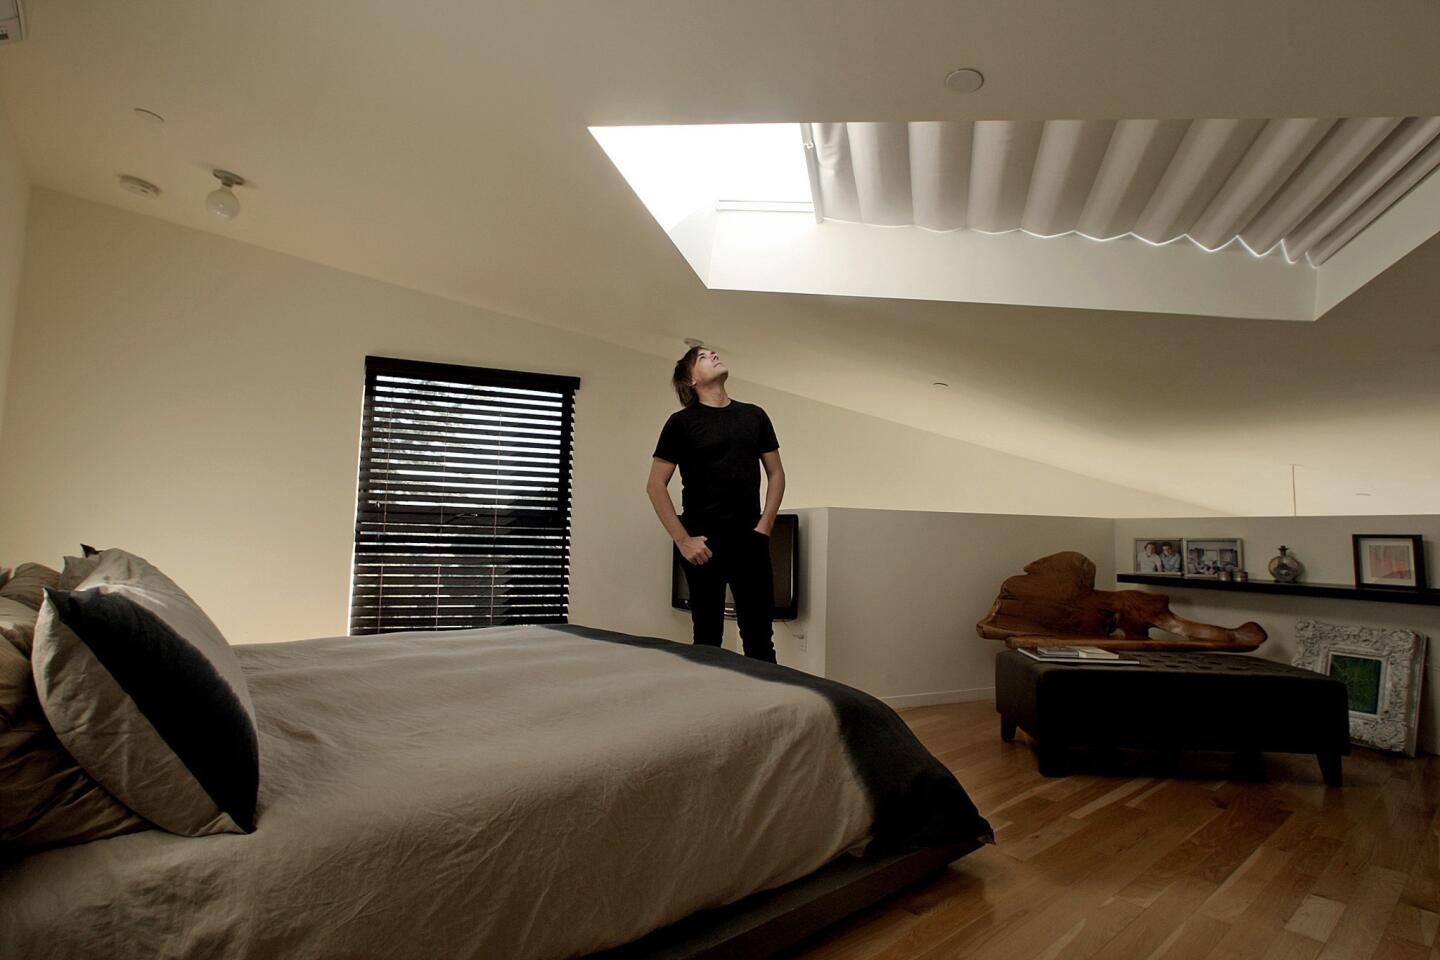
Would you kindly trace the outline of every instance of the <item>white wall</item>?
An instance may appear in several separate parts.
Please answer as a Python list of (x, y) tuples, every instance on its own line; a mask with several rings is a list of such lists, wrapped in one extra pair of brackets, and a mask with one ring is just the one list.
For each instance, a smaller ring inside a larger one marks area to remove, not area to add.
[(0, 103), (0, 426), (2, 428), (13, 334), (15, 326), (25, 244), (28, 205), (30, 186), (9, 121), (2, 103)]
[[(1114, 522), (1116, 568), (1120, 573), (1133, 571), (1133, 541), (1138, 538), (1181, 537), (1240, 537), (1243, 541), (1244, 563), (1252, 579), (1271, 580), (1266, 566), (1283, 543), (1305, 565), (1304, 582), (1353, 585), (1352, 533), (1419, 533), (1425, 538), (1426, 564), (1432, 587), (1440, 583), (1440, 515), (1413, 516), (1122, 519)], [(1187, 618), (1231, 627), (1251, 619), (1266, 629), (1268, 638), (1255, 655), (1290, 663), (1297, 649), (1293, 630), (1297, 619), (1310, 618), (1333, 623), (1416, 630), (1429, 636), (1430, 649), (1421, 708), (1420, 749), (1430, 753), (1440, 752), (1440, 652), (1440, 607), (1334, 599), (1265, 596), (1249, 593), (1225, 594), (1210, 590), (1185, 588), (1182, 580), (1164, 587), (1133, 587), (1167, 593), (1172, 610)]]
[(1114, 525), (1110, 519), (841, 509), (829, 510), (824, 639), (826, 676), (858, 687), (897, 706), (985, 699), (993, 696), (994, 656), (1003, 645), (978, 637), (974, 625), (987, 613), (1004, 578), (1021, 573), (1026, 563), (1061, 550), (1079, 551), (1097, 562), (1097, 587), (1113, 588), (1112, 542)]
[[(683, 639), (690, 632), (684, 615), (668, 608), (669, 545), (642, 491), (655, 436), (674, 404), (667, 360), (423, 294), (105, 206), (36, 190), (30, 216), (25, 282), (16, 330), (0, 477), (0, 561), (57, 560), (80, 542), (128, 547), (151, 558), (195, 595), (233, 641), (253, 642), (343, 633), (346, 623), (363, 359), (366, 353), (576, 375), (584, 380), (577, 400), (571, 619), (581, 623)], [(836, 504), (1002, 512), (1179, 513), (1189, 506), (746, 383), (735, 383), (735, 396), (764, 404), (776, 423), (789, 473), (788, 508)]]

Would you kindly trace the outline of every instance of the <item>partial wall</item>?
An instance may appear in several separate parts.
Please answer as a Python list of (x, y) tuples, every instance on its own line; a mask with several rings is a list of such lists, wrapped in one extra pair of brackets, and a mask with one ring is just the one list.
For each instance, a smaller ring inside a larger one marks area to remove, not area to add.
[(825, 676), (859, 687), (898, 706), (986, 699), (993, 695), (994, 656), (1002, 645), (978, 638), (974, 624), (987, 613), (1004, 578), (1020, 573), (1029, 561), (1062, 550), (1075, 550), (1092, 558), (1097, 564), (1097, 587), (1113, 588), (1112, 546), (1113, 522), (1109, 519), (843, 509), (829, 511), (825, 628)]
[[(667, 387), (671, 360), (360, 277), (213, 235), (45, 191), (35, 191), (0, 464), (0, 565), (38, 559), (54, 564), (82, 542), (134, 549), (173, 575), (238, 643), (340, 634), (346, 631), (364, 356), (370, 354), (573, 375), (583, 379), (576, 407), (571, 616), (578, 623), (678, 639), (689, 637), (687, 617), (669, 608), (670, 545), (643, 491), (655, 439), (677, 402)], [(1008, 512), (1185, 512), (1183, 504), (752, 384), (734, 382), (734, 396), (764, 405), (776, 425), (789, 478), (787, 508), (840, 505)], [(536, 264), (560, 278), (560, 265)]]
[[(1413, 516), (1125, 519), (1114, 521), (1116, 572), (1132, 572), (1131, 552), (1135, 538), (1186, 537), (1240, 537), (1243, 541), (1244, 562), (1251, 579), (1270, 579), (1266, 566), (1283, 543), (1305, 566), (1303, 581), (1353, 585), (1352, 534), (1381, 533), (1423, 534), (1427, 549), (1427, 566), (1432, 587), (1440, 582), (1440, 515)], [(1421, 711), (1420, 749), (1433, 754), (1440, 749), (1440, 607), (1301, 597), (1277, 597), (1186, 588), (1182, 580), (1163, 587), (1136, 587), (1168, 594), (1174, 612), (1191, 619), (1230, 626), (1252, 619), (1265, 628), (1270, 637), (1255, 655), (1289, 663), (1296, 652), (1295, 623), (1304, 617), (1332, 623), (1416, 630), (1429, 636), (1429, 653)]]
[(0, 104), (0, 425), (2, 425), (7, 389), (24, 254), (30, 186), (4, 107)]

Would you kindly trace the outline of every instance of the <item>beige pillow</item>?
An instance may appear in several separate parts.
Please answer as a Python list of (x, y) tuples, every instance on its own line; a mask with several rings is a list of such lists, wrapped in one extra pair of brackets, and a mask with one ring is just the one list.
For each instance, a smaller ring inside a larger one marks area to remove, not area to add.
[(100, 562), (100, 553), (93, 553), (81, 557), (67, 556), (63, 558), (64, 566), (59, 578), (56, 588), (62, 590), (73, 590), (96, 569)]
[(37, 611), (12, 598), (0, 597), (0, 636), (7, 640), (28, 659), (30, 654), (35, 623), (38, 615)]
[(33, 610), (38, 610), (42, 600), (44, 588), (56, 588), (60, 581), (61, 573), (37, 563), (23, 563), (14, 570), (8, 580), (0, 585), (0, 597), (16, 600)]
[(130, 811), (88, 776), (59, 742), (41, 710), (32, 675), (29, 653), (37, 613), (14, 599), (0, 598), (0, 854), (19, 854), (49, 847), (73, 844), (151, 828), (150, 824)]

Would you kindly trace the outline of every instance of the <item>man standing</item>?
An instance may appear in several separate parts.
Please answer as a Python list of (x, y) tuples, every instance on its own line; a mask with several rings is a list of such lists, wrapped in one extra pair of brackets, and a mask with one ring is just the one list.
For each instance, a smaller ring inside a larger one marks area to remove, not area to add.
[[(668, 419), (657, 442), (647, 487), (649, 499), (680, 554), (690, 593), (694, 643), (719, 646), (723, 638), (724, 599), (727, 582), (732, 593), (745, 656), (775, 663), (771, 621), (775, 596), (768, 541), (784, 494), (785, 478), (773, 427), (763, 408), (731, 399), (725, 389), (729, 371), (715, 351), (696, 345), (677, 362), (671, 381), (683, 407)], [(677, 465), (681, 471), (683, 516), (676, 515), (667, 487)], [(759, 476), (762, 463), (768, 479), (764, 510), (759, 509)]]

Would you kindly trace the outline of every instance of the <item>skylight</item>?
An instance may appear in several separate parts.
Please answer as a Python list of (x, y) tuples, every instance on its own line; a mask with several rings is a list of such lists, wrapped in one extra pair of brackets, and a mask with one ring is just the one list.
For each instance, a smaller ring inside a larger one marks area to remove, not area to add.
[(813, 213), (811, 190), (800, 123), (605, 127), (591, 127), (592, 134), (662, 228), (668, 232), (695, 212), (721, 209), (779, 211)]
[(1012, 304), (1311, 321), (1435, 232), (1440, 213), (1440, 117), (1363, 117), (1335, 119), (1165, 119), (807, 123), (591, 128), (591, 133), (702, 282), (713, 289)]

